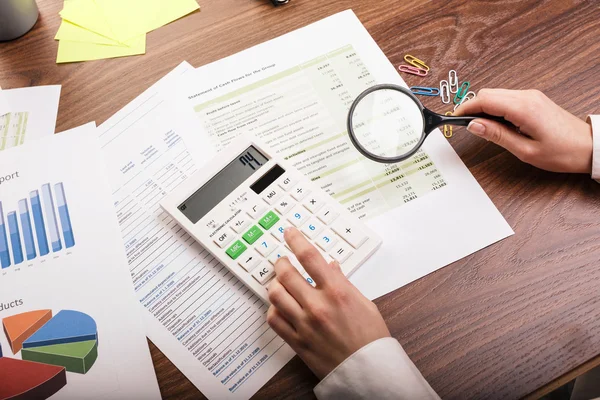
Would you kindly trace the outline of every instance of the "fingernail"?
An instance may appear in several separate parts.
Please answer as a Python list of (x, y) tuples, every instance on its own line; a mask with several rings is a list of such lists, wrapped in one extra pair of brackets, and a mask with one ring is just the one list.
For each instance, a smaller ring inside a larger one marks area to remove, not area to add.
[(486, 128), (483, 124), (473, 121), (471, 121), (468, 126), (467, 130), (472, 133), (479, 136), (483, 136), (485, 133)]

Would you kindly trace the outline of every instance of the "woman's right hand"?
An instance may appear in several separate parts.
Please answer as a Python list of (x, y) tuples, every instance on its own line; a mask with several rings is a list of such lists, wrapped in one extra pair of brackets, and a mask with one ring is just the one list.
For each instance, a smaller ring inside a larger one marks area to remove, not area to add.
[(560, 107), (539, 91), (531, 90), (481, 89), (476, 98), (461, 104), (453, 115), (457, 116), (483, 113), (503, 117), (518, 127), (517, 131), (497, 122), (485, 119), (475, 119), (466, 129), (473, 134), (500, 145), (525, 162), (542, 169), (555, 172), (592, 173), (592, 133), (591, 126)]

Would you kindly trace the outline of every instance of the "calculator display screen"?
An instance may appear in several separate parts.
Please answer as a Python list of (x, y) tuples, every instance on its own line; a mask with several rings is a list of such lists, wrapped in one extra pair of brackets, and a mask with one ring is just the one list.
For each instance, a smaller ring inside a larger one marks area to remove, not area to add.
[(269, 159), (253, 146), (251, 146), (237, 157), (203, 186), (177, 207), (192, 223), (196, 223), (223, 200), (241, 184), (264, 165)]

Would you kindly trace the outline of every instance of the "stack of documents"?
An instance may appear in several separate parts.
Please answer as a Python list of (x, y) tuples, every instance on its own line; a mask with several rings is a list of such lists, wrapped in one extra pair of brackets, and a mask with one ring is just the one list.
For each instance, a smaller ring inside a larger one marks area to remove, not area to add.
[(59, 13), (63, 20), (55, 37), (59, 42), (57, 58), (57, 63), (73, 62), (144, 54), (146, 49), (146, 33), (156, 29), (199, 9), (196, 0), (65, 0), (63, 10)]

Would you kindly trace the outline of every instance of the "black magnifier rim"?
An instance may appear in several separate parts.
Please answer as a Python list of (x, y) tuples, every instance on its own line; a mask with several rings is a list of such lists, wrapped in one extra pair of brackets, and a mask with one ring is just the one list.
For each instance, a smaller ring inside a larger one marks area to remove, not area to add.
[[(351, 141), (355, 147), (362, 155), (371, 160), (377, 162), (390, 163), (395, 163), (403, 161), (414, 155), (421, 147), (427, 136), (425, 130), (426, 122), (424, 112), (424, 107), (415, 95), (408, 89), (398, 85), (392, 84), (380, 84), (371, 87), (362, 92), (354, 101), (349, 109), (347, 121), (347, 129)], [(398, 91), (408, 96), (419, 108), (423, 122), (423, 128), (419, 142), (415, 146), (412, 150), (400, 156), (390, 157), (385, 157), (373, 154), (364, 148), (357, 139), (353, 127), (353, 116), (356, 108), (360, 102), (368, 95), (379, 90), (393, 90)]]

